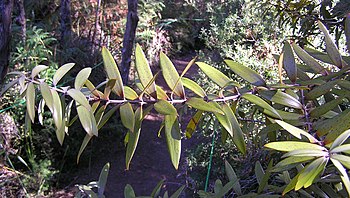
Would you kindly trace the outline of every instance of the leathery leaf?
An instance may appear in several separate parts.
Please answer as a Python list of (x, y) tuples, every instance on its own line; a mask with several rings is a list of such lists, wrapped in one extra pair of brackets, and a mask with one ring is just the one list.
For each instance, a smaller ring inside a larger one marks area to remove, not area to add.
[(172, 163), (176, 170), (177, 169), (178, 169), (180, 159), (181, 151), (181, 134), (178, 120), (176, 115), (165, 115), (165, 135), (168, 148), (168, 149)]
[(104, 67), (108, 77), (108, 79), (116, 79), (116, 84), (113, 90), (118, 96), (123, 97), (124, 97), (124, 92), (122, 79), (117, 65), (112, 55), (105, 46), (102, 49), (102, 56), (104, 64)]

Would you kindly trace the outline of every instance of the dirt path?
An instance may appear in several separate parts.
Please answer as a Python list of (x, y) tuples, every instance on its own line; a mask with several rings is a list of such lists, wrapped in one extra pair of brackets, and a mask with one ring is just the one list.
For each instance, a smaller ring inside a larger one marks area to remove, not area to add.
[[(196, 139), (182, 140), (182, 155), (180, 163), (179, 170), (175, 170), (171, 163), (164, 137), (158, 138), (157, 133), (161, 123), (161, 118), (152, 112), (144, 120), (138, 145), (129, 170), (125, 170), (125, 148), (120, 146), (120, 137), (110, 141), (118, 143), (107, 145), (98, 145), (106, 147), (101, 154), (92, 157), (90, 171), (86, 166), (79, 172), (75, 183), (85, 184), (98, 178), (99, 173), (105, 163), (109, 162), (111, 166), (105, 193), (106, 197), (124, 197), (123, 193), (126, 184), (130, 184), (134, 189), (137, 196), (145, 196), (150, 195), (153, 189), (161, 179), (165, 179), (164, 187), (171, 194), (177, 189), (186, 183), (186, 170), (183, 168), (186, 167), (185, 150), (195, 145)], [(188, 63), (194, 56), (194, 54), (190, 54), (172, 61), (174, 63), (180, 74)], [(186, 76), (190, 77), (197, 73), (197, 67), (195, 66), (190, 69)], [(156, 84), (166, 87), (164, 79), (158, 79)], [(184, 121), (182, 128), (188, 123)]]

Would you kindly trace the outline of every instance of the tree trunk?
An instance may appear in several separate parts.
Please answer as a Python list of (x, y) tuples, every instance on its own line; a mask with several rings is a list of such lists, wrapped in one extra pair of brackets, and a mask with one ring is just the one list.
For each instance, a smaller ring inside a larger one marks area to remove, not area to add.
[(127, 84), (129, 79), (129, 74), (131, 59), (132, 51), (135, 38), (136, 28), (139, 20), (138, 16), (137, 11), (138, 0), (128, 0), (128, 11), (127, 18), (126, 27), (123, 40), (122, 57), (121, 65), (122, 73), (122, 79), (124, 84)]
[(60, 18), (61, 36), (61, 40), (60, 42), (62, 47), (64, 48), (68, 46), (68, 43), (71, 37), (71, 19), (70, 0), (61, 0), (60, 5)]
[(21, 27), (21, 33), (23, 45), (25, 45), (26, 37), (26, 19), (24, 5), (24, 0), (16, 0), (15, 2), (15, 6), (18, 11), (18, 16), (16, 18), (16, 23), (20, 25)]
[(0, 84), (2, 83), (5, 76), (7, 72), (9, 64), (10, 50), (11, 30), (11, 19), (13, 7), (13, 0), (0, 0)]

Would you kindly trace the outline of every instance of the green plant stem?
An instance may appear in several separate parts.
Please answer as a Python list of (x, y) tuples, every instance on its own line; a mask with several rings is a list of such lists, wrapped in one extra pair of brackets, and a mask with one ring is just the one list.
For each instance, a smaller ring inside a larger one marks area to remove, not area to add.
[(204, 191), (207, 192), (208, 187), (209, 183), (209, 179), (210, 175), (212, 162), (214, 150), (215, 145), (216, 131), (215, 131), (217, 124), (217, 119), (214, 124), (214, 131), (212, 141), (211, 149), (210, 153), (209, 162), (207, 174), (206, 178), (205, 187)]

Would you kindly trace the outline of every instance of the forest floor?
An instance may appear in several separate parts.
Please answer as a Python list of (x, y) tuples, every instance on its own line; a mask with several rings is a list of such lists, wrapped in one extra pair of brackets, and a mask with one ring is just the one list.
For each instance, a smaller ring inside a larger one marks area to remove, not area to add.
[[(132, 186), (137, 196), (149, 196), (157, 183), (163, 179), (165, 180), (162, 192), (168, 190), (170, 195), (187, 182), (187, 173), (186, 150), (194, 148), (201, 140), (197, 138), (186, 139), (182, 141), (182, 151), (179, 169), (176, 171), (171, 162), (168, 152), (166, 142), (164, 137), (158, 137), (158, 131), (161, 125), (162, 117), (153, 112), (146, 116), (142, 124), (142, 128), (138, 145), (134, 156), (131, 162), (130, 170), (125, 170), (125, 147), (122, 146), (123, 143), (120, 137), (111, 136), (108, 142), (94, 141), (94, 147), (98, 147), (100, 152), (92, 156), (90, 160), (91, 162), (90, 167), (83, 167), (77, 172), (73, 174), (75, 179), (68, 187), (71, 191), (75, 184), (86, 184), (92, 181), (98, 180), (100, 171), (108, 161), (111, 165), (105, 192), (106, 197), (124, 197), (124, 188), (128, 183)], [(192, 53), (172, 60), (180, 74), (189, 62), (196, 54)], [(185, 76), (193, 79), (193, 75), (197, 74), (198, 66), (192, 66)], [(182, 129), (185, 129), (190, 117), (189, 114), (182, 119)], [(155, 82), (159, 85), (165, 88), (167, 87), (163, 77), (162, 76)], [(59, 191), (54, 197), (61, 197)]]

